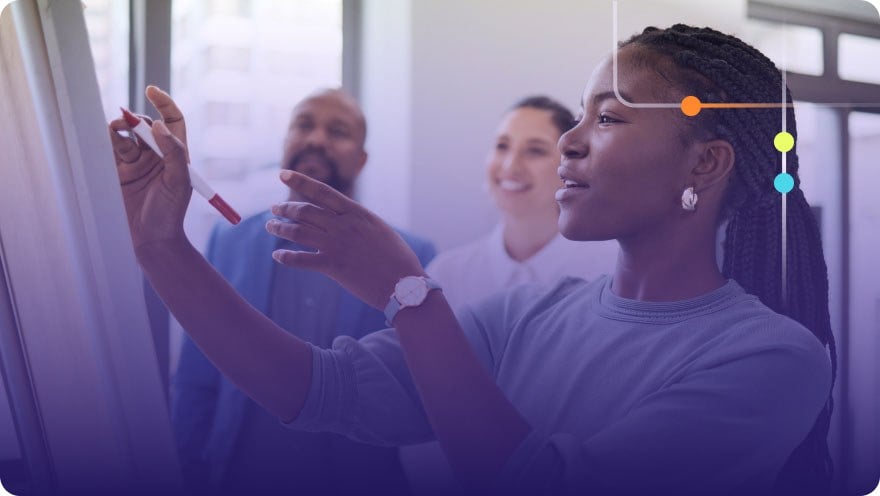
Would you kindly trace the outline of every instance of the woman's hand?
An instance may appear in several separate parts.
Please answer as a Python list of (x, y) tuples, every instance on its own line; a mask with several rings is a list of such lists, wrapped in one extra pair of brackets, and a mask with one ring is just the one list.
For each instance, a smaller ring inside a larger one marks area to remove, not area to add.
[(265, 228), (276, 236), (316, 249), (314, 253), (301, 251), (277, 250), (272, 254), (275, 260), (285, 265), (320, 271), (338, 282), (350, 292), (368, 304), (380, 310), (384, 309), (397, 281), (406, 276), (425, 274), (416, 255), (396, 232), (377, 216), (359, 204), (328, 186), (297, 172), (281, 171), (281, 180), (300, 195), (307, 202), (285, 202), (274, 206), (271, 213), (291, 221), (270, 220)]
[[(168, 94), (153, 86), (148, 86), (146, 95), (163, 119), (152, 124), (152, 132), (165, 158), (161, 158), (145, 143), (136, 137), (124, 119), (116, 119), (109, 124), (109, 132), (113, 148), (131, 235), (136, 254), (140, 253), (144, 247), (185, 242), (186, 238), (183, 229), (183, 220), (192, 192), (187, 166), (186, 131), (183, 116), (178, 107)], [(130, 137), (122, 136), (119, 131), (129, 131)], [(139, 116), (149, 123), (149, 118)]]

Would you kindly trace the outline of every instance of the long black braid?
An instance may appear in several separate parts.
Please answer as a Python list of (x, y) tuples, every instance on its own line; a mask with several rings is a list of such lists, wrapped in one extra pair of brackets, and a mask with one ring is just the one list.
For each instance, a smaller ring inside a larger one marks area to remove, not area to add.
[[(724, 246), (723, 275), (735, 280), (774, 311), (789, 316), (809, 329), (829, 349), (832, 365), (832, 385), (836, 377), (836, 348), (829, 317), (827, 270), (817, 223), (799, 187), (798, 158), (795, 149), (787, 154), (787, 172), (794, 178), (795, 187), (787, 196), (787, 274), (785, 295), (781, 280), (781, 196), (773, 186), (774, 177), (781, 171), (781, 156), (772, 143), (782, 124), (780, 109), (706, 109), (694, 117), (683, 117), (693, 135), (727, 140), (735, 150), (735, 164), (724, 202), (725, 217), (728, 221)], [(770, 59), (738, 38), (707, 28), (697, 28), (679, 24), (666, 29), (648, 28), (620, 46), (634, 45), (647, 48), (647, 54), (662, 55), (651, 58), (661, 73), (663, 60), (671, 67), (671, 74), (663, 74), (683, 90), (705, 102), (760, 103), (781, 101), (782, 75)], [(778, 494), (829, 494), (833, 470), (827, 439), (834, 399), (829, 391), (828, 400), (807, 437), (795, 450), (778, 476), (775, 489)], [(797, 139), (794, 111), (787, 109), (787, 131)], [(786, 91), (788, 103), (792, 102), (790, 93)]]

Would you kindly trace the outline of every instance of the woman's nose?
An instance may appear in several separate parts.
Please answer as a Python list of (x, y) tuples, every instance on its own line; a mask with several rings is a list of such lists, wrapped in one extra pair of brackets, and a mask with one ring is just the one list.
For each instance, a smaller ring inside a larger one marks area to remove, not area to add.
[(508, 153), (501, 162), (501, 169), (506, 172), (511, 172), (515, 171), (520, 168), (521, 162), (518, 155), (514, 153)]
[(561, 136), (558, 145), (559, 151), (564, 158), (576, 159), (585, 157), (588, 152), (588, 147), (585, 141), (575, 133), (574, 134), (575, 129), (572, 129)]

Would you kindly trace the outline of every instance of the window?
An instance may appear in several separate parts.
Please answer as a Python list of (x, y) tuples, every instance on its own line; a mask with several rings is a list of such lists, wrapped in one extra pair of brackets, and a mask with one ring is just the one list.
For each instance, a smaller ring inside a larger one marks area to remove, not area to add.
[[(305, 95), (319, 88), (340, 86), (342, 79), (342, 0), (277, 1), (273, 0), (174, 0), (172, 7), (171, 91), (187, 117), (192, 166), (201, 169), (220, 193), (245, 217), (265, 208), (276, 198), (280, 201), (286, 196), (276, 174), (291, 108)], [(211, 226), (220, 219), (205, 202), (192, 202), (187, 219), (187, 230), (196, 246), (204, 247)], [(263, 178), (255, 182), (251, 176)]]
[[(254, 214), (287, 197), (287, 191), (278, 178), (281, 149), (293, 105), (317, 88), (342, 86), (342, 0), (174, 0), (172, 5), (171, 92), (186, 115), (192, 166), (198, 168), (221, 195), (244, 217)], [(197, 199), (190, 204), (185, 223), (187, 234), (195, 246), (204, 249), (213, 224), (222, 220), (208, 203)], [(174, 371), (181, 333), (174, 324), (171, 336), (170, 368)]]
[(213, 71), (222, 70), (244, 72), (250, 70), (251, 50), (245, 47), (240, 47), (218, 46), (210, 46), (205, 49), (206, 71)]
[[(851, 408), (862, 414), (853, 417), (853, 430), (861, 437), (875, 442), (854, 442), (851, 471), (862, 481), (876, 480), (880, 451), (876, 441), (880, 438), (877, 420), (880, 416), (880, 362), (876, 359), (880, 349), (880, 282), (877, 278), (876, 260), (877, 250), (880, 245), (880, 197), (876, 194), (880, 182), (880, 171), (876, 159), (880, 145), (880, 115), (854, 112), (849, 115), (850, 144), (850, 191), (852, 208), (849, 216), (851, 241), (849, 254), (853, 271), (850, 281), (850, 364), (860, 372), (852, 375), (850, 388)], [(858, 488), (861, 495), (870, 490), (870, 482)]]
[(212, 126), (229, 126), (233, 127), (246, 128), (250, 121), (249, 116), (249, 111), (250, 107), (247, 103), (224, 102), (212, 102), (206, 102), (204, 113), (206, 120)]
[(821, 30), (811, 27), (785, 24), (760, 20), (749, 19), (743, 37), (764, 53), (780, 67), (789, 71), (818, 76), (823, 74), (824, 66), (822, 55), (823, 36)]
[[(840, 35), (838, 48), (839, 52), (838, 70), (839, 76), (843, 79), (862, 82), (880, 84), (880, 66), (875, 62), (880, 60), (880, 39), (854, 35), (845, 33)], [(871, 60), (874, 63), (866, 63)]]
[(247, 17), (251, 16), (252, 6), (252, 0), (210, 0), (208, 3), (208, 11), (209, 15), (218, 16)]

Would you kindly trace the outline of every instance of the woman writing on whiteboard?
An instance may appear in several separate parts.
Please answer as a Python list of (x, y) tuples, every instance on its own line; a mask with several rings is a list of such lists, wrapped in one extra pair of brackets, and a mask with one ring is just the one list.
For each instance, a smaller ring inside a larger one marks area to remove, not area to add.
[[(315, 348), (284, 332), (241, 300), (187, 241), (181, 225), (189, 196), (182, 121), (153, 127), (166, 161), (114, 134), (119, 170), (136, 255), (153, 285), (207, 356), (247, 393), (293, 428), (336, 431), (362, 441), (395, 446), (437, 438), (462, 484), (476, 492), (610, 494), (707, 494), (826, 493), (831, 479), (827, 440), (834, 353), (827, 306), (827, 277), (817, 227), (798, 185), (796, 153), (787, 158), (795, 188), (787, 193), (788, 243), (780, 240), (781, 194), (772, 187), (782, 161), (772, 142), (782, 125), (779, 109), (705, 110), (692, 118), (673, 108), (633, 108), (616, 99), (610, 58), (605, 60), (586, 83), (578, 125), (561, 137), (560, 232), (575, 241), (617, 239), (622, 250), (613, 274), (588, 283), (570, 278), (543, 292), (526, 287), (484, 302), (457, 317), (401, 239), (371, 212), (304, 176), (285, 171), (281, 178), (309, 202), (277, 205), (274, 211), (292, 222), (270, 222), (269, 232), (317, 248), (317, 253), (281, 251), (274, 255), (280, 263), (323, 271), (374, 307), (385, 309), (393, 328), (359, 340), (339, 338), (329, 350)], [(690, 94), (708, 102), (775, 102), (782, 84), (780, 71), (764, 55), (736, 38), (708, 29), (678, 25), (662, 30), (650, 28), (621, 45), (618, 72), (620, 94), (631, 103), (679, 102)], [(728, 218), (722, 272), (715, 262), (715, 228)], [(165, 119), (181, 119), (169, 97), (151, 93)], [(787, 250), (787, 279), (783, 282), (779, 251)], [(788, 132), (797, 137), (793, 111), (788, 109)]]

